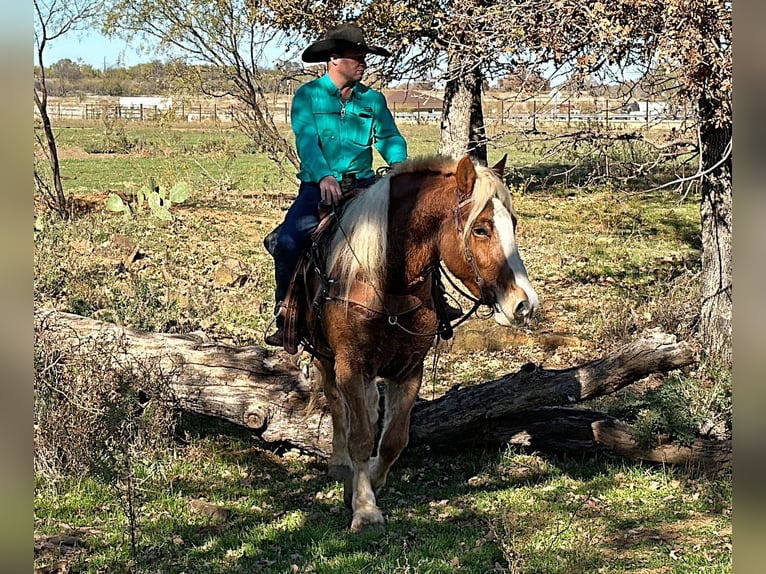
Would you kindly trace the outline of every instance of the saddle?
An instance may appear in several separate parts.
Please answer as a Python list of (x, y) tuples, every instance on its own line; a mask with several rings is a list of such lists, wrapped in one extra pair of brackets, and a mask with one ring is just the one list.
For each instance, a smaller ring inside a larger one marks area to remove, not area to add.
[[(371, 286), (357, 280), (352, 283), (347, 295), (343, 296), (341, 283), (329, 281), (321, 268), (322, 262), (317, 259), (315, 249), (309, 248), (303, 253), (295, 270), (282, 307), (284, 315), (284, 333), (283, 346), (286, 352), (295, 355), (301, 342), (317, 354), (320, 341), (316, 340), (316, 331), (310, 324), (309, 307), (313, 307), (313, 321), (317, 321), (321, 311), (321, 307), (327, 300), (346, 301), (368, 316), (380, 316), (397, 317), (414, 311), (423, 305), (424, 301), (434, 296), (436, 283), (430, 275), (413, 293), (398, 295), (381, 293)], [(330, 226), (328, 225), (320, 230), (321, 234), (312, 238), (312, 247)], [(320, 280), (313, 294), (310, 290), (311, 280), (315, 277)], [(437, 303), (437, 315), (440, 307)]]
[(290, 354), (298, 353), (298, 346), (309, 332), (305, 306), (307, 287), (307, 270), (312, 259), (306, 256), (307, 249), (299, 260), (290, 283), (286, 296), (282, 304), (282, 312), (284, 316), (284, 328), (283, 349)]
[[(333, 226), (337, 213), (331, 206), (320, 203), (319, 208), (320, 221), (309, 242), (302, 252), (292, 276), (282, 307), (284, 319), (284, 328), (283, 348), (290, 354), (296, 354), (301, 342), (312, 344), (307, 309), (308, 305), (319, 307), (321, 291), (312, 295), (311, 300), (307, 297), (310, 278), (309, 274), (317, 272), (324, 264), (318, 260), (318, 245), (321, 240)], [(357, 187), (355, 177), (348, 177), (344, 174), (341, 184), (342, 198), (336, 209), (340, 210), (345, 203), (364, 189)], [(279, 226), (264, 239), (264, 243), (271, 254), (275, 255), (273, 250)]]

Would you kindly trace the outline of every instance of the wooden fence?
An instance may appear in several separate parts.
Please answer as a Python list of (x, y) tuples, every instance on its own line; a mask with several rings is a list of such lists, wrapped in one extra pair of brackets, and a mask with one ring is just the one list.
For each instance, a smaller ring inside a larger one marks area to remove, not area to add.
[[(595, 100), (587, 113), (570, 105), (553, 106), (548, 102), (540, 105), (536, 100), (517, 102), (492, 101), (488, 97), (485, 101), (484, 118), (486, 123), (521, 125), (533, 130), (548, 122), (559, 124), (565, 123), (567, 126), (594, 123), (605, 125), (643, 124), (647, 126), (670, 122), (685, 122), (689, 119), (685, 109), (662, 113), (651, 112), (647, 106), (645, 111), (625, 113), (620, 111), (613, 100)], [(71, 119), (89, 120), (114, 119), (129, 121), (218, 122), (229, 123), (234, 121), (240, 109), (237, 105), (229, 103), (180, 103), (166, 109), (155, 106), (124, 106), (108, 103), (67, 103), (55, 102), (49, 103), (48, 112), (52, 119), (57, 121)], [(441, 110), (402, 110), (393, 105), (392, 111), (398, 122), (418, 124), (438, 123), (441, 119)], [(290, 102), (277, 102), (271, 106), (276, 122), (290, 122)]]

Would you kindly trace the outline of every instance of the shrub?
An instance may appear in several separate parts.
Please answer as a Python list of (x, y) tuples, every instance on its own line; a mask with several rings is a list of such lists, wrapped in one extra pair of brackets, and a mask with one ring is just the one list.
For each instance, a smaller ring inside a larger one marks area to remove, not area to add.
[(52, 481), (61, 477), (91, 475), (113, 483), (132, 473), (134, 462), (153, 458), (168, 445), (173, 436), (176, 417), (172, 392), (169, 382), (174, 373), (164, 373), (159, 365), (129, 356), (122, 341), (106, 335), (79, 340), (67, 340), (59, 334), (62, 327), (53, 324), (46, 318), (36, 317), (34, 351), (34, 469), (38, 477)]

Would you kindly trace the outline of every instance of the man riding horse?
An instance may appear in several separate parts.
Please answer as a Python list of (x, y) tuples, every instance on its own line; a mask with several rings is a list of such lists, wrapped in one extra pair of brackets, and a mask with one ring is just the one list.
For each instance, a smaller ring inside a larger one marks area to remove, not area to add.
[[(295, 92), (291, 109), (291, 123), (300, 163), (298, 196), (290, 207), (270, 249), (275, 259), (276, 331), (264, 338), (266, 344), (282, 347), (284, 340), (284, 320), (282, 308), (294, 270), (308, 240), (318, 225), (320, 205), (331, 209), (340, 203), (344, 194), (356, 188), (367, 188), (375, 182), (375, 175), (372, 169), (373, 146), (390, 166), (407, 159), (407, 144), (397, 127), (383, 94), (359, 82), (367, 68), (366, 54), (389, 57), (391, 52), (381, 47), (368, 45), (360, 27), (347, 23), (330, 29), (324, 39), (315, 42), (305, 49), (301, 58), (308, 63), (327, 63), (327, 71), (323, 76), (303, 85)], [(460, 317), (461, 310), (448, 307), (449, 317)]]

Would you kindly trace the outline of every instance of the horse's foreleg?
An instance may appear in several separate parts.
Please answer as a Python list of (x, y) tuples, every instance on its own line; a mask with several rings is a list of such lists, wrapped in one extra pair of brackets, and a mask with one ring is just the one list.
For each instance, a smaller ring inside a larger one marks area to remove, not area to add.
[(386, 383), (385, 398), (385, 411), (383, 427), (377, 454), (371, 461), (371, 483), (376, 492), (384, 486), (388, 472), (407, 444), (409, 437), (410, 416), (412, 408), (417, 398), (422, 378), (422, 364), (417, 366), (409, 376), (400, 381), (390, 381)]
[[(338, 386), (341, 396), (345, 403), (348, 424), (347, 429), (347, 444), (353, 470), (351, 504), (353, 515), (351, 527), (352, 531), (358, 531), (371, 527), (383, 527), (383, 516), (376, 503), (374, 492), (370, 482), (370, 472), (369, 465), (375, 437), (375, 424), (377, 415), (372, 419), (370, 404), (378, 392), (373, 381), (367, 381), (358, 373), (342, 373), (338, 370)], [(374, 386), (374, 391), (369, 388)]]
[[(348, 425), (345, 404), (341, 397), (337, 386), (334, 365), (323, 361), (316, 361), (317, 369), (322, 380), (324, 393), (330, 410), (333, 426), (332, 453), (328, 463), (328, 474), (338, 480), (348, 483), (352, 474), (352, 463), (348, 452), (347, 435), (347, 429)], [(351, 505), (349, 500), (346, 505)]]

